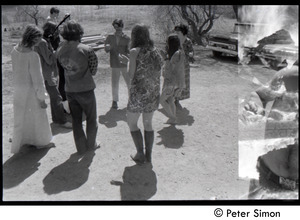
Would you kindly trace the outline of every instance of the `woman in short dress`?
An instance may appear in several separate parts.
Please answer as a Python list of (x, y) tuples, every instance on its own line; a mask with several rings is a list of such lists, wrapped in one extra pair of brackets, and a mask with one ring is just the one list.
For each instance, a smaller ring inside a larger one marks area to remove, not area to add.
[[(158, 109), (160, 94), (160, 80), (162, 63), (162, 59), (158, 51), (154, 46), (153, 42), (150, 38), (150, 34), (148, 29), (146, 26), (137, 24), (132, 30), (131, 37), (131, 46), (128, 69), (131, 81), (128, 104), (127, 107), (127, 119), (130, 130), (137, 152), (135, 156), (131, 156), (134, 161), (138, 163), (151, 162), (151, 156), (154, 138), (154, 132), (152, 126), (152, 120), (154, 111)], [(138, 120), (141, 114), (143, 118), (145, 146), (145, 153), (144, 155), (143, 136), (137, 125), (138, 124)], [(128, 62), (125, 56), (121, 57), (122, 62)]]
[(182, 90), (185, 86), (184, 63), (185, 56), (184, 52), (180, 48), (180, 41), (177, 35), (171, 34), (167, 39), (167, 45), (166, 49), (167, 55), (165, 64), (163, 72), (164, 81), (163, 86), (160, 102), (166, 113), (169, 118), (167, 122), (169, 124), (177, 124), (176, 111), (176, 106), (174, 102), (176, 97), (178, 93), (180, 94)]
[(22, 40), (19, 44), (15, 46), (11, 54), (12, 58), (12, 63), (14, 91), (14, 99), (13, 103), (14, 117), (14, 126), (11, 151), (13, 153), (18, 153), (21, 147), (26, 144), (36, 146), (37, 148), (50, 147), (55, 146), (51, 143), (52, 135), (46, 111), (47, 105), (44, 100), (47, 98), (47, 93), (45, 88), (40, 59), (38, 54), (32, 48), (41, 41), (42, 33), (36, 25), (28, 25), (23, 33)]

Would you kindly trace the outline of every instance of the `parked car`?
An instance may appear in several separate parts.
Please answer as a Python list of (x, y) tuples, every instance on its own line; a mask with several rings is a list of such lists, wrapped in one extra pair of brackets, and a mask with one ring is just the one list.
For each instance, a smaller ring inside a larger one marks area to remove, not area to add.
[[(207, 48), (212, 50), (213, 55), (217, 57), (221, 56), (222, 55), (228, 55), (238, 57), (239, 53), (238, 49), (239, 45), (239, 39), (246, 36), (249, 39), (251, 39), (251, 35), (255, 37), (256, 31), (259, 28), (264, 24), (241, 23), (235, 23), (233, 31), (229, 33), (221, 33), (209, 34), (208, 39), (208, 43)], [(245, 50), (246, 54), (250, 48), (251, 50), (252, 45), (242, 45)], [(248, 46), (246, 48), (243, 46)]]
[[(207, 48), (212, 50), (213, 56), (219, 57), (222, 55), (228, 55), (238, 57), (246, 60), (246, 63), (256, 57), (259, 57), (263, 64), (264, 64), (278, 70), (279, 69), (288, 65), (298, 64), (298, 46), (293, 43), (290, 39), (278, 39), (278, 43), (274, 40), (269, 43), (257, 46), (260, 41), (259, 37), (258, 32), (268, 24), (248, 23), (235, 23), (233, 32), (227, 33), (210, 34), (208, 37), (208, 43)], [(282, 33), (286, 32), (288, 36), (289, 35), (287, 31), (281, 30), (275, 33)], [(247, 57), (249, 59), (244, 59)]]

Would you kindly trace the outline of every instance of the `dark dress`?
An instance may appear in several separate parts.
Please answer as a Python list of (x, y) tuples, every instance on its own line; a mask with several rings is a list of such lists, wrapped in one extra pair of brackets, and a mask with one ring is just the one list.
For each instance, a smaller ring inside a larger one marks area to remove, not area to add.
[(136, 60), (136, 70), (132, 79), (131, 84), (128, 104), (126, 109), (130, 112), (137, 113), (150, 113), (158, 109), (159, 104), (160, 92), (160, 84), (161, 68), (163, 64), (162, 59), (157, 49), (141, 48)]

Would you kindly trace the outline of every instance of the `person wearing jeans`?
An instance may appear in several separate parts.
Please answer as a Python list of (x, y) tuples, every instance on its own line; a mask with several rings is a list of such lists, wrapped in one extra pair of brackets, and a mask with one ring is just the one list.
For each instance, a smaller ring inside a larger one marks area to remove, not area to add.
[[(98, 127), (97, 120), (96, 101), (94, 91), (96, 85), (93, 78), (97, 71), (98, 64), (98, 60), (96, 55), (92, 48), (79, 42), (84, 33), (82, 26), (74, 20), (69, 20), (63, 27), (61, 35), (65, 40), (57, 50), (57, 56), (58, 60), (64, 69), (65, 79), (65, 90), (70, 109), (73, 125), (73, 134), (77, 151), (80, 155), (89, 150), (94, 150), (100, 147), (96, 144), (96, 138)], [(86, 116), (86, 132), (84, 132), (82, 123), (84, 118), (82, 118), (83, 112)]]
[(130, 83), (130, 79), (129, 74), (128, 74), (126, 65), (121, 63), (118, 57), (123, 55), (128, 56), (129, 54), (129, 46), (130, 38), (126, 35), (123, 33), (123, 29), (124, 25), (122, 20), (118, 19), (115, 19), (112, 24), (115, 29), (115, 33), (113, 34), (108, 35), (105, 41), (105, 50), (106, 52), (110, 52), (110, 65), (112, 69), (111, 86), (112, 84), (112, 100), (113, 98), (112, 106), (113, 110), (118, 108), (118, 104), (117, 103), (119, 100), (119, 83), (120, 75), (122, 74), (128, 89), (129, 90)]

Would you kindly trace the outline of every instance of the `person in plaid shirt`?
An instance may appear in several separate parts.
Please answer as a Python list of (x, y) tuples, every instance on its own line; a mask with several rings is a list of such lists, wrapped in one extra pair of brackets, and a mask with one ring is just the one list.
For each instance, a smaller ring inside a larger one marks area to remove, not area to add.
[[(77, 153), (82, 154), (89, 150), (94, 150), (99, 147), (96, 142), (96, 138), (98, 127), (97, 121), (96, 100), (94, 92), (96, 85), (93, 78), (97, 71), (98, 64), (98, 60), (96, 55), (92, 48), (79, 42), (84, 33), (82, 26), (74, 20), (69, 20), (63, 27), (61, 34), (65, 41), (61, 43), (61, 44), (57, 51), (57, 58), (59, 62), (64, 69), (66, 95), (69, 105), (72, 118), (73, 132)], [(83, 129), (82, 122), (82, 118), (83, 112), (86, 116), (86, 135)]]

